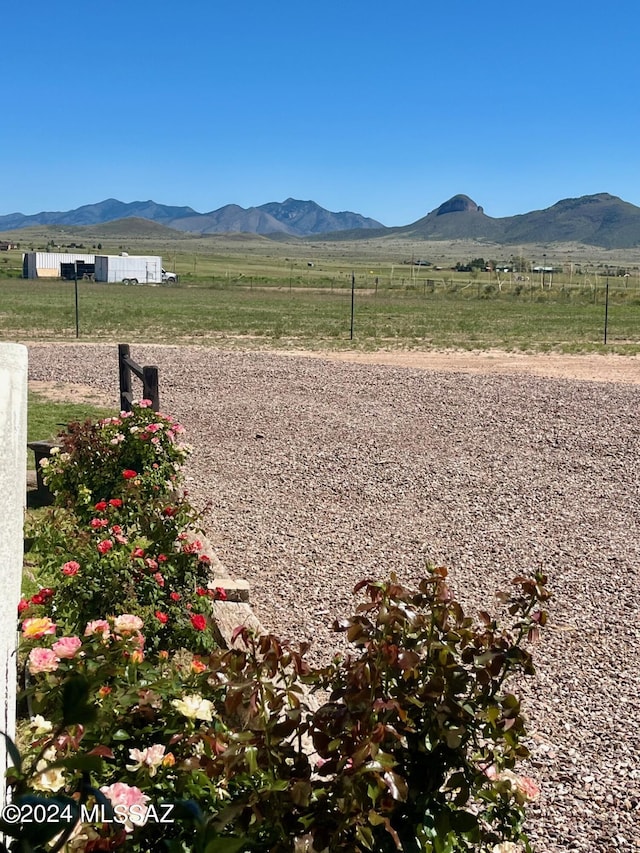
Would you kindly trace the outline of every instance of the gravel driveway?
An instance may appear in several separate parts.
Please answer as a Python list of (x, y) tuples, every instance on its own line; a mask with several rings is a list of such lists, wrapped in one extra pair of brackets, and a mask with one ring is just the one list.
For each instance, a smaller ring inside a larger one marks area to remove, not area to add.
[[(162, 408), (183, 420), (194, 449), (187, 471), (191, 501), (206, 510), (207, 531), (230, 574), (250, 581), (255, 611), (265, 627), (290, 638), (311, 638), (317, 661), (341, 644), (330, 630), (331, 620), (352, 610), (352, 587), (361, 577), (397, 572), (403, 581), (414, 582), (421, 574), (425, 559), (449, 566), (456, 594), (466, 606), (494, 608), (494, 593), (518, 572), (543, 567), (554, 593), (550, 623), (535, 654), (539, 675), (525, 689), (534, 753), (530, 771), (542, 785), (542, 798), (532, 807), (529, 827), (537, 852), (640, 850), (640, 638), (639, 435), (640, 389), (637, 385), (513, 375), (456, 373), (372, 364), (357, 364), (269, 353), (239, 353), (197, 348), (134, 346), (131, 352), (138, 362), (159, 365)], [(117, 398), (117, 347), (93, 345), (33, 345), (29, 347), (31, 379), (89, 384)]]

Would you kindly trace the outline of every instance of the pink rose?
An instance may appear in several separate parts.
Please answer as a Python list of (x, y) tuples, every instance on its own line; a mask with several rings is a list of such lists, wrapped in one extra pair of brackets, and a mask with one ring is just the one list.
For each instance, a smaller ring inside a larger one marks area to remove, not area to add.
[(143, 621), (140, 617), (130, 614), (123, 614), (115, 618), (114, 623), (114, 630), (118, 633), (123, 634), (139, 632), (143, 625)]
[(80, 569), (80, 564), (76, 561), (67, 561), (62, 567), (62, 573), (68, 576), (73, 576), (77, 574)]
[(100, 553), (104, 555), (110, 551), (113, 547), (113, 543), (110, 539), (105, 539), (98, 543), (97, 548)]
[(124, 783), (117, 782), (109, 786), (104, 786), (99, 789), (110, 801), (114, 808), (120, 806), (117, 812), (125, 817), (124, 827), (127, 833), (133, 832), (135, 826), (143, 826), (146, 822), (146, 809), (138, 808), (132, 812), (132, 806), (143, 807), (148, 803), (150, 798), (135, 786), (129, 786)]
[(110, 637), (110, 626), (107, 620), (94, 620), (87, 623), (84, 634), (86, 636), (91, 636), (97, 633), (102, 633), (104, 638)]
[(532, 778), (524, 776), (520, 776), (516, 783), (516, 787), (519, 793), (527, 800), (534, 800), (540, 795), (540, 789), (536, 782)]
[(28, 659), (28, 666), (29, 672), (33, 675), (45, 672), (55, 672), (58, 668), (58, 659), (55, 652), (51, 649), (38, 647), (31, 650)]
[(136, 749), (129, 749), (130, 759), (135, 763), (132, 765), (127, 765), (127, 770), (134, 771), (143, 768), (147, 769), (150, 777), (155, 776), (159, 767), (164, 763), (165, 755), (165, 747), (160, 744), (156, 744), (142, 750)]
[(53, 652), (61, 659), (69, 659), (74, 658), (81, 647), (82, 643), (81, 638), (74, 636), (72, 637), (62, 637), (52, 645)]

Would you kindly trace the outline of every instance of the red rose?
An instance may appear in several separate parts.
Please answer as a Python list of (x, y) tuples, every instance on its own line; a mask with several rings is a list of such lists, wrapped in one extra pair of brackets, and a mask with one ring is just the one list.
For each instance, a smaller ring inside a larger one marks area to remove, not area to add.
[(97, 548), (100, 553), (104, 555), (110, 551), (113, 547), (113, 543), (110, 539), (105, 539), (98, 543)]
[(144, 549), (138, 547), (133, 550), (132, 554), (132, 558), (143, 558), (144, 556)]
[(115, 498), (117, 499), (113, 499), (109, 500), (109, 505), (114, 508), (118, 508), (122, 507), (123, 503), (124, 502), (120, 499)]
[(137, 472), (131, 469), (125, 469), (122, 473), (123, 478), (127, 480), (132, 479), (134, 479), (138, 476)]
[(215, 590), (215, 597), (220, 600), (225, 601), (227, 598), (227, 594), (225, 589), (221, 587), (216, 587)]
[(45, 600), (40, 594), (36, 594), (31, 597), (31, 603), (35, 605), (39, 605), (44, 604)]
[(170, 506), (166, 506), (163, 510), (163, 514), (166, 516), (170, 517), (176, 514), (176, 509)]
[(206, 626), (206, 620), (204, 616), (200, 614), (193, 614), (190, 618), (191, 623), (193, 627), (197, 630), (201, 631), (205, 630)]
[(204, 597), (209, 595), (209, 590), (206, 588), (202, 587), (198, 587), (196, 590), (197, 595), (200, 596)]
[(101, 502), (96, 503), (94, 507), (95, 510), (99, 511), (103, 511), (107, 508), (107, 504), (106, 501), (99, 501)]
[(181, 600), (181, 594), (177, 592), (171, 592), (170, 594), (170, 598), (174, 601), (176, 602)]
[(156, 618), (163, 624), (167, 623), (169, 618), (167, 614), (163, 612), (159, 611), (156, 611), (155, 614)]
[(20, 614), (26, 610), (30, 605), (30, 604), (27, 600), (23, 599), (22, 598), (18, 604), (18, 614)]

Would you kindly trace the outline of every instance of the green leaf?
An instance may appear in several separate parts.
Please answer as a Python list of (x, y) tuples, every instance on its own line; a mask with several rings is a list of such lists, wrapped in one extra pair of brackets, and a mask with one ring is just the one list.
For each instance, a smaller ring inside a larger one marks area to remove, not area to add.
[(126, 730), (122, 729), (117, 729), (112, 736), (112, 739), (118, 741), (125, 741), (130, 738), (130, 734)]
[(22, 761), (20, 753), (14, 741), (4, 732), (0, 732), (5, 741), (7, 751), (11, 759), (13, 766), (20, 772), (22, 768)]
[(101, 757), (96, 755), (76, 755), (63, 759), (52, 764), (49, 766), (60, 766), (72, 770), (76, 770), (85, 771), (89, 773), (99, 774), (102, 772), (104, 765)]
[(478, 825), (478, 818), (473, 814), (461, 809), (451, 813), (451, 824), (455, 831), (459, 833), (469, 833), (476, 829)]

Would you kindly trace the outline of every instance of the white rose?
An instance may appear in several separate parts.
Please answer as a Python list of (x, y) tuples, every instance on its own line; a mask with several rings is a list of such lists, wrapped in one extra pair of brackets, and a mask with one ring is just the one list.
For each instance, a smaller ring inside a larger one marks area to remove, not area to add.
[(172, 705), (181, 713), (186, 717), (190, 719), (198, 719), (206, 721), (212, 721), (212, 703), (208, 700), (204, 700), (199, 694), (191, 694), (185, 696), (181, 699), (172, 700)]

